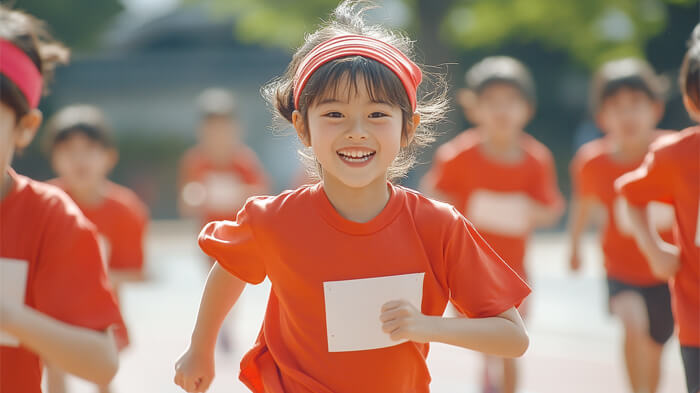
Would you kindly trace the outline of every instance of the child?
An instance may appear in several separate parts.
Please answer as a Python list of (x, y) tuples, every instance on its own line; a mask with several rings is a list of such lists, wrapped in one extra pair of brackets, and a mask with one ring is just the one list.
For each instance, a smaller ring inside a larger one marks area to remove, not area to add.
[[(380, 26), (366, 26), (354, 2), (343, 2), (335, 11), (335, 19), (306, 38), (284, 75), (263, 89), (281, 116), (291, 122), (304, 145), (311, 148), (321, 172), (322, 182), (272, 197), (251, 197), (233, 221), (210, 222), (199, 235), (201, 249), (217, 260), (208, 278), (190, 346), (177, 362), (175, 382), (189, 392), (206, 391), (214, 375), (213, 349), (218, 326), (247, 283), (258, 283), (269, 277), (272, 287), (264, 322), (254, 348), (242, 359), (240, 379), (254, 392), (428, 392), (430, 379), (425, 360), (429, 341), (438, 341), (501, 356), (520, 356), (528, 348), (528, 337), (516, 307), (529, 292), (527, 285), (494, 253), (469, 222), (451, 206), (425, 198), (418, 193), (388, 182), (404, 174), (415, 157), (410, 153), (430, 139), (425, 127), (444, 112), (444, 92), (435, 91), (431, 103), (416, 94), (422, 70), (410, 60), (410, 40)], [(441, 317), (449, 300), (473, 319)]]
[[(675, 320), (679, 329), (679, 337), (689, 393), (700, 393), (700, 198), (700, 127), (696, 126), (659, 140), (654, 145), (639, 168), (616, 181), (616, 187), (628, 202), (628, 211), (637, 243), (645, 256), (654, 274), (662, 280), (673, 278), (671, 289)], [(680, 81), (684, 102), (690, 117), (696, 121), (700, 121), (700, 25), (697, 25), (681, 68)], [(649, 218), (643, 208), (651, 201), (660, 201), (670, 203), (674, 206), (678, 230), (677, 242), (680, 247), (680, 254), (649, 230)]]
[(201, 119), (198, 131), (198, 144), (186, 152), (180, 165), (180, 210), (182, 215), (196, 218), (203, 224), (215, 220), (232, 219), (248, 197), (267, 192), (267, 177), (255, 153), (248, 147), (244, 145), (241, 139), (241, 127), (237, 120), (237, 114), (233, 97), (226, 89), (210, 88), (202, 92), (198, 98), (197, 102), (201, 115)]
[[(455, 205), (474, 225), (484, 238), (505, 261), (522, 277), (527, 277), (524, 262), (526, 243), (533, 228), (555, 224), (562, 214), (564, 206), (563, 199), (558, 189), (552, 155), (548, 149), (523, 130), (533, 115), (535, 106), (535, 90), (531, 75), (522, 63), (510, 57), (488, 57), (472, 67), (466, 74), (468, 90), (462, 89), (458, 97), (465, 114), (476, 127), (462, 133), (439, 148), (435, 156), (434, 164), (421, 183), (425, 191)], [(503, 359), (502, 393), (515, 393), (517, 371), (514, 359)], [(493, 391), (488, 370), (488, 358), (485, 369), (484, 391)]]
[(95, 229), (66, 194), (59, 189), (15, 173), (10, 166), (15, 151), (21, 151), (28, 146), (41, 122), (41, 113), (37, 108), (43, 85), (49, 78), (54, 65), (67, 59), (67, 50), (52, 39), (45, 31), (41, 22), (29, 15), (0, 6), (0, 291), (0, 393), (41, 393), (41, 359), (78, 376), (102, 385), (108, 384), (118, 369), (117, 349), (110, 327), (122, 321), (107, 280), (101, 259)]
[[(143, 280), (143, 261), (144, 237), (148, 219), (148, 212), (146, 207), (132, 191), (109, 181), (107, 176), (117, 162), (117, 153), (103, 115), (98, 108), (85, 105), (77, 105), (64, 108), (51, 118), (46, 134), (52, 166), (58, 177), (53, 183), (63, 189), (76, 203), (84, 214), (97, 228), (103, 259), (107, 264), (109, 277), (118, 299), (120, 290), (123, 283)], [(51, 393), (64, 391), (64, 379), (61, 371), (49, 367), (48, 387)], [(129, 341), (125, 325), (121, 324), (115, 329), (115, 335), (119, 349), (127, 348)], [(108, 391), (107, 386), (102, 386), (100, 391)]]
[[(593, 77), (592, 106), (597, 124), (605, 134), (603, 138), (589, 142), (579, 149), (571, 164), (574, 194), (569, 224), (570, 246), (570, 266), (573, 271), (580, 268), (579, 243), (594, 208), (601, 205), (606, 211), (607, 217), (602, 237), (602, 247), (607, 278), (610, 312), (621, 320), (624, 327), (624, 352), (627, 375), (632, 392), (655, 392), (658, 386), (663, 345), (671, 336), (674, 329), (667, 283), (653, 275), (632, 237), (632, 227), (624, 211), (624, 201), (616, 196), (613, 183), (617, 177), (639, 166), (651, 143), (662, 134), (655, 129), (663, 114), (663, 83), (647, 63), (636, 59), (623, 59), (604, 64)], [(670, 238), (673, 220), (669, 205), (650, 206), (657, 218), (655, 225), (665, 238)]]

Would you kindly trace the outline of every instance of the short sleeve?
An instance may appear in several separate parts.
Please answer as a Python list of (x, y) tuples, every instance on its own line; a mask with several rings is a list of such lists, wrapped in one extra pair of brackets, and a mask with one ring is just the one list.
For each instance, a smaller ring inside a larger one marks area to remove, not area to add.
[(646, 154), (645, 159), (639, 168), (622, 176), (616, 180), (615, 185), (617, 192), (624, 196), (630, 204), (638, 206), (643, 206), (652, 201), (658, 201), (668, 203), (672, 203), (672, 193), (673, 189), (672, 184), (674, 177), (674, 171), (669, 160), (664, 160), (663, 151), (653, 150)]
[(47, 232), (39, 255), (37, 268), (32, 290), (36, 310), (69, 324), (95, 330), (103, 330), (122, 321), (116, 300), (107, 279), (99, 248), (95, 229), (82, 215), (75, 206), (74, 213), (56, 212), (50, 217)]
[(255, 235), (251, 215), (255, 198), (251, 198), (238, 213), (235, 221), (216, 221), (208, 223), (203, 229), (199, 236), (199, 246), (205, 253), (214, 259), (229, 272), (245, 282), (256, 284), (261, 282), (266, 278), (265, 259), (261, 247)]
[(495, 316), (513, 307), (517, 307), (531, 291), (527, 284), (498, 256), (469, 222), (455, 211), (459, 218), (447, 235), (445, 252), (447, 281), (451, 300), (458, 310), (469, 317), (488, 317)]
[(532, 184), (531, 195), (533, 199), (545, 205), (553, 207), (563, 206), (564, 202), (563, 197), (560, 192), (557, 181), (557, 177), (553, 158), (549, 152), (546, 152), (536, 159), (537, 165), (536, 171), (534, 171), (536, 177)]

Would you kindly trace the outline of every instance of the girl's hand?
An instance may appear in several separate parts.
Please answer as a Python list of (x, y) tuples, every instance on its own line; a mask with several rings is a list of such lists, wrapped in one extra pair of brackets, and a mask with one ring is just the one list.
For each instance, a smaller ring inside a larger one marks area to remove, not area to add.
[(423, 314), (407, 301), (402, 300), (388, 302), (384, 304), (381, 310), (380, 320), (382, 321), (382, 327), (383, 331), (389, 334), (392, 340), (406, 339), (414, 342), (425, 343), (429, 342), (434, 332), (434, 318)]
[(214, 355), (213, 351), (207, 351), (201, 352), (190, 347), (185, 353), (180, 356), (175, 365), (176, 374), (173, 381), (184, 390), (189, 393), (202, 393), (207, 391), (214, 378), (215, 374)]
[(569, 267), (572, 272), (578, 272), (581, 268), (581, 262), (579, 253), (578, 249), (574, 248), (570, 251), (569, 263)]

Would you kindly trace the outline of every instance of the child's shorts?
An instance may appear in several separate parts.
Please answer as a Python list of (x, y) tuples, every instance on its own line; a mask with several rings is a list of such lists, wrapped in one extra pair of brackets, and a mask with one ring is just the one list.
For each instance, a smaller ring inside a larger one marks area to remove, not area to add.
[(629, 291), (639, 294), (644, 300), (646, 306), (649, 325), (649, 333), (651, 338), (659, 344), (663, 345), (672, 335), (674, 331), (674, 323), (671, 305), (670, 293), (667, 283), (646, 287), (629, 284), (608, 277), (607, 282), (608, 286), (609, 300), (622, 292)]
[(681, 353), (684, 365), (685, 372), (688, 391), (690, 393), (696, 393), (700, 392), (700, 347), (681, 346)]

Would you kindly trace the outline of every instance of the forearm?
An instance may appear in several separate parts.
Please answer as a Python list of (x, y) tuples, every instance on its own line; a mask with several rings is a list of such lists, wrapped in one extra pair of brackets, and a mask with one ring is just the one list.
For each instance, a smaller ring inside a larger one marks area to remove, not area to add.
[(213, 351), (214, 349), (218, 332), (226, 316), (237, 300), (245, 287), (245, 282), (232, 275), (217, 263), (212, 268), (207, 279), (198, 314), (196, 323), (192, 337), (191, 346), (202, 350)]
[(109, 383), (116, 373), (118, 368), (118, 357), (116, 345), (111, 332), (103, 332), (75, 326), (59, 321), (26, 306), (15, 307), (5, 315), (3, 330), (15, 337), (26, 347), (34, 352), (49, 363), (77, 376), (101, 385), (105, 385)]
[(578, 249), (582, 235), (587, 226), (593, 203), (592, 201), (588, 199), (574, 198), (571, 203), (571, 211), (568, 224), (569, 243), (572, 250), (578, 250)]
[(433, 329), (430, 340), (473, 350), (492, 355), (504, 357), (518, 357), (523, 355), (529, 346), (529, 339), (524, 326), (518, 314), (517, 322), (501, 316), (485, 318), (469, 318), (459, 317), (455, 318), (431, 317)]
[(678, 251), (676, 247), (663, 241), (659, 235), (651, 229), (647, 215), (647, 209), (628, 205), (627, 212), (631, 225), (635, 239), (639, 248), (646, 257), (648, 261), (652, 264), (657, 260), (657, 256), (663, 251), (677, 254)]
[(553, 226), (557, 224), (563, 213), (563, 206), (558, 205), (556, 206), (550, 206), (539, 203), (535, 201), (532, 206), (532, 220), (534, 228), (544, 228)]

